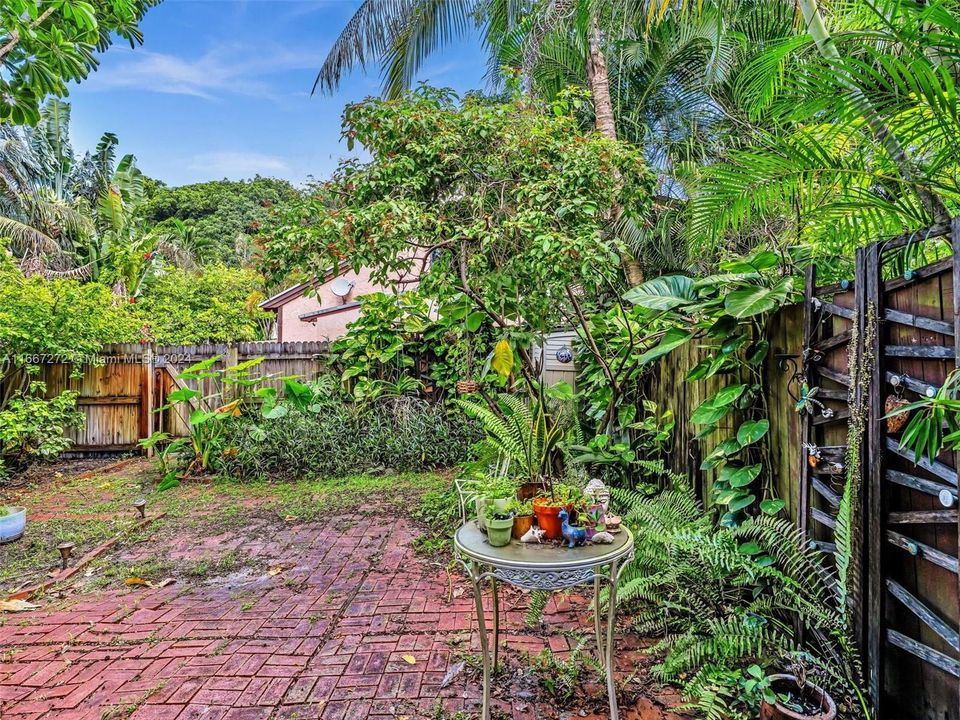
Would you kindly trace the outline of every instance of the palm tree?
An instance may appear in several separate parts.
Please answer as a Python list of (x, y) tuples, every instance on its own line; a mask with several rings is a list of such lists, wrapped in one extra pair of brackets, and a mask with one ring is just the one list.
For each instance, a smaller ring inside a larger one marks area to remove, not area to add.
[[(851, 247), (879, 238), (943, 222), (960, 207), (960, 189), (956, 184), (956, 138), (960, 132), (960, 119), (955, 109), (957, 67), (943, 58), (958, 58), (960, 38), (955, 17), (941, 5), (930, 6), (886, 0), (878, 3), (838, 4), (826, 19), (814, 4), (805, 0), (798, 3), (808, 35), (794, 34), (769, 45), (745, 67), (738, 92), (750, 117), (763, 117), (766, 122), (745, 144), (732, 148), (713, 164), (700, 169), (689, 212), (691, 239), (710, 248), (722, 244), (760, 219), (785, 218), (793, 238), (804, 240), (826, 256), (847, 256)], [(827, 20), (838, 30), (830, 34)]]
[(143, 177), (132, 154), (116, 159), (117, 135), (104, 132), (94, 152), (77, 159), (69, 142), (70, 105), (52, 98), (43, 108), (37, 127), (27, 128), (0, 125), (0, 237), (8, 238), (7, 248), (17, 256), (25, 273), (96, 280), (108, 279), (120, 295), (134, 294), (161, 257), (174, 264), (192, 267), (204, 252), (186, 227), (148, 233), (137, 211), (143, 197)]
[(946, 220), (958, 191), (950, 176), (955, 154), (949, 149), (958, 129), (952, 100), (956, 66), (956, 19), (943, 4), (905, 3), (899, 0), (831, 4), (828, 14), (813, 1), (730, 0), (696, 4), (683, 0), (367, 0), (338, 38), (317, 78), (317, 86), (334, 87), (346, 71), (374, 60), (381, 62), (385, 94), (393, 96), (409, 85), (427, 55), (478, 27), (490, 53), (490, 78), (496, 81), (504, 64), (524, 73), (532, 90), (548, 97), (570, 83), (588, 86), (593, 91), (598, 131), (642, 144), (662, 177), (662, 192), (674, 200), (658, 203), (654, 219), (620, 217), (619, 234), (654, 271), (682, 248), (678, 233), (709, 257), (722, 245), (743, 249), (754, 243), (815, 234), (832, 252), (876, 237)]

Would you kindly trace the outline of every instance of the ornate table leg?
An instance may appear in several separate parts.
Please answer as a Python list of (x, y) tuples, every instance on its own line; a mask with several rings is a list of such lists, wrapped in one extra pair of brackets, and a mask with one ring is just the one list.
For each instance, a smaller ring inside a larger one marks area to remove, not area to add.
[[(482, 591), (482, 569), (474, 562), (470, 562), (469, 567), (470, 578), (473, 586), (480, 640), (483, 674), (482, 707), (481, 720), (489, 720), (490, 716), (489, 704), (490, 700), (491, 660), (486, 630), (486, 625), (484, 614)], [(495, 626), (497, 621), (495, 614)]]
[(593, 580), (594, 590), (594, 609), (594, 631), (597, 648), (597, 659), (600, 664), (605, 667), (605, 653), (602, 630), (600, 595), (601, 580), (599, 576), (595, 575)]
[(618, 570), (618, 562), (614, 561), (610, 567), (610, 587), (608, 601), (607, 635), (606, 642), (606, 660), (605, 665), (610, 712), (610, 720), (619, 720), (616, 692), (615, 673), (615, 649), (614, 636), (616, 613)]
[(492, 673), (496, 675), (498, 666), (499, 642), (499, 606), (498, 585), (495, 577), (490, 577), (491, 585), (493, 608), (493, 634)]

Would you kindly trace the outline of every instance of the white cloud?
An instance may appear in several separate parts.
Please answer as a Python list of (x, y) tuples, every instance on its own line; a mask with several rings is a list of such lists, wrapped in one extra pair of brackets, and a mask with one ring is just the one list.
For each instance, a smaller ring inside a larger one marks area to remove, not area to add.
[(139, 49), (125, 52), (125, 60), (103, 68), (94, 77), (88, 87), (101, 90), (125, 88), (161, 93), (187, 95), (210, 99), (226, 94), (266, 97), (272, 97), (271, 86), (264, 78), (275, 73), (291, 70), (319, 68), (323, 60), (316, 52), (303, 52), (277, 47), (255, 49), (234, 45), (213, 48), (196, 59), (191, 59)]
[(257, 174), (271, 176), (283, 176), (291, 174), (291, 168), (285, 160), (278, 156), (246, 151), (221, 151), (202, 153), (195, 156), (187, 163), (190, 169), (201, 172), (204, 177), (239, 179), (249, 178)]

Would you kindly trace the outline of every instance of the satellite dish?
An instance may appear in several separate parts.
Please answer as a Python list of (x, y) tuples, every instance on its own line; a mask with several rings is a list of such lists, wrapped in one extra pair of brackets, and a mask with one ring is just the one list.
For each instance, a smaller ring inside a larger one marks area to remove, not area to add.
[(330, 288), (333, 293), (340, 298), (344, 298), (350, 294), (355, 284), (354, 282), (341, 277), (342, 278), (336, 278), (331, 284)]

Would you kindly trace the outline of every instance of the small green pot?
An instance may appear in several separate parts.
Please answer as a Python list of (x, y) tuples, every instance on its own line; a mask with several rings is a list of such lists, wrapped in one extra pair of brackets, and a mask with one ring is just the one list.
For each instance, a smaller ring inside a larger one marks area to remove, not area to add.
[(487, 519), (486, 521), (488, 542), (491, 546), (500, 547), (508, 545), (511, 540), (513, 525), (513, 516), (505, 519)]

